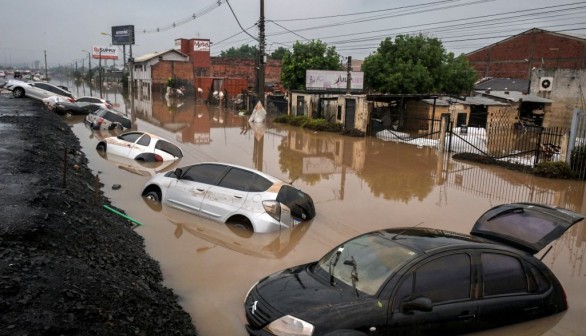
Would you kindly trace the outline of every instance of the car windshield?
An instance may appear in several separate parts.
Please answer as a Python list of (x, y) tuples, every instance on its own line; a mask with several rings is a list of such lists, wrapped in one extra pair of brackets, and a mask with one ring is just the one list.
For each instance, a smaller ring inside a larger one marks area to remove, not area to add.
[(382, 232), (374, 232), (357, 237), (332, 250), (321, 259), (317, 265), (320, 275), (326, 274), (331, 285), (335, 285), (341, 282), (357, 290), (373, 296), (389, 277), (404, 263), (416, 257), (418, 253), (398, 243), (390, 234)]

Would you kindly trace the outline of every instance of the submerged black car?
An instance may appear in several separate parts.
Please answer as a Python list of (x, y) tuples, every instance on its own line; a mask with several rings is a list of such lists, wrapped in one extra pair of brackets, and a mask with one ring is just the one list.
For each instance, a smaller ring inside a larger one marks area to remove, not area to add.
[(246, 327), (250, 335), (456, 335), (521, 322), (561, 312), (567, 309), (566, 296), (561, 285), (552, 272), (534, 255), (563, 234), (569, 227), (583, 219), (582, 215), (564, 209), (529, 203), (514, 203), (494, 207), (480, 217), (469, 235), (434, 229), (414, 228), (397, 228), (367, 233), (349, 240), (332, 250), (318, 261), (290, 268), (266, 277), (253, 286), (245, 298)]

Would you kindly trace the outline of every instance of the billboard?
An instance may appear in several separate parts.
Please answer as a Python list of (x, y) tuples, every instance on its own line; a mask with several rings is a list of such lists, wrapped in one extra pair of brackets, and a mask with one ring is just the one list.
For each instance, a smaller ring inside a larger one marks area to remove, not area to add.
[(111, 26), (112, 45), (126, 45), (135, 44), (135, 33), (134, 35), (135, 30), (133, 25), (126, 25), (122, 26)]
[[(306, 70), (306, 82), (305, 84), (306, 90), (334, 90), (336, 91), (345, 90), (347, 86), (347, 71), (315, 70)], [(363, 86), (364, 72), (357, 72), (351, 71), (351, 90), (362, 90)]]
[(92, 58), (95, 59), (107, 59), (118, 60), (117, 49), (116, 47), (93, 46), (92, 49)]
[(194, 39), (193, 42), (193, 51), (210, 51), (210, 40), (204, 40)]

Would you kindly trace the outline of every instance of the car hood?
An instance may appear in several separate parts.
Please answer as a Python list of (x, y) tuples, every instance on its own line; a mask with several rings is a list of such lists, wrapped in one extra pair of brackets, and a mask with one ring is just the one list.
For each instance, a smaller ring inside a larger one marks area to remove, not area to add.
[(326, 306), (331, 306), (349, 301), (355, 301), (357, 297), (348, 295), (338, 287), (331, 286), (317, 280), (309, 270), (313, 264), (306, 264), (283, 270), (273, 274), (259, 281), (256, 287), (258, 294), (275, 309), (284, 314), (290, 314), (299, 316), (309, 311), (319, 309)]
[(574, 224), (582, 220), (585, 216), (566, 209), (533, 203), (513, 203), (496, 206), (487, 211), (479, 218), (471, 231), (471, 235), (512, 246), (532, 254), (535, 254), (559, 237)]

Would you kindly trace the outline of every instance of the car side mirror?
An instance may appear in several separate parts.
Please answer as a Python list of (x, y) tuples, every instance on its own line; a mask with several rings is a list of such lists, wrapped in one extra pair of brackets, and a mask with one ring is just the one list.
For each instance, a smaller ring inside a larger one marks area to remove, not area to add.
[(405, 313), (409, 313), (413, 311), (417, 311), (428, 312), (432, 311), (432, 302), (430, 298), (426, 297), (418, 297), (409, 301), (406, 301), (401, 304), (401, 311)]
[(182, 169), (180, 168), (176, 168), (174, 172), (175, 177), (178, 179), (180, 179), (183, 173)]

